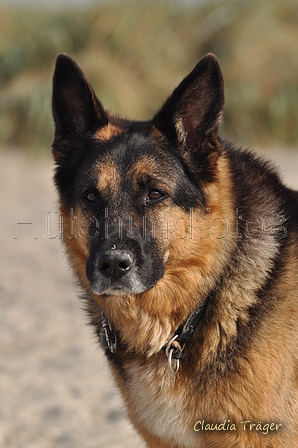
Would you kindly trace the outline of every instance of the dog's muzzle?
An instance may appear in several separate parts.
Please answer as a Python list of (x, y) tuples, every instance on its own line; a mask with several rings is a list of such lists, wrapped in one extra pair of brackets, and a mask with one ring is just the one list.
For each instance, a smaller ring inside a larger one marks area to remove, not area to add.
[(114, 282), (122, 277), (129, 271), (130, 271), (134, 264), (133, 255), (131, 252), (125, 249), (126, 250), (119, 250), (105, 251), (107, 252), (97, 254), (95, 260), (95, 266), (99, 273), (107, 279)]

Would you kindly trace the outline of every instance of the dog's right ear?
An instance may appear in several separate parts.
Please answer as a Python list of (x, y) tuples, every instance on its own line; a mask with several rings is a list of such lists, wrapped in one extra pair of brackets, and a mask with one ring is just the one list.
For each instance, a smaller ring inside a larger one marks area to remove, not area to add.
[(89, 82), (84, 74), (75, 61), (69, 56), (65, 54), (60, 54), (57, 58), (53, 80), (52, 108), (55, 125), (55, 140), (61, 140), (72, 138), (78, 139), (87, 133), (94, 131), (108, 123), (108, 117), (103, 107), (97, 98)]
[(164, 104), (160, 111), (155, 115), (152, 122), (155, 127), (164, 134), (177, 150), (190, 170), (200, 183), (214, 180), (217, 175), (217, 161), (221, 150), (221, 146), (218, 139), (218, 131), (224, 104), (224, 97), (223, 78), (218, 61), (214, 55), (208, 54), (201, 59), (193, 70), (178, 86)]

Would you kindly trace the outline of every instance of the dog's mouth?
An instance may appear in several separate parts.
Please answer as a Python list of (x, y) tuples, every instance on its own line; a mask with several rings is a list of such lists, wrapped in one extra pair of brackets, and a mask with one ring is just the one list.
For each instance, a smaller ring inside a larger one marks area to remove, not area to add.
[(132, 294), (140, 294), (144, 292), (153, 288), (161, 277), (159, 276), (153, 280), (149, 282), (145, 282), (143, 278), (142, 281), (137, 274), (137, 272), (130, 272), (120, 280), (114, 281), (104, 279), (95, 269), (91, 278), (88, 277), (90, 286), (92, 290), (96, 295), (100, 295), (107, 298), (110, 296), (126, 296)]
[(153, 288), (157, 283), (158, 279), (153, 282), (149, 284), (145, 284), (141, 283), (137, 278), (127, 279), (126, 282), (119, 283), (113, 284), (115, 283), (110, 283), (106, 285), (102, 284), (101, 279), (98, 279), (94, 281), (89, 282), (90, 286), (92, 290), (95, 294), (100, 295), (104, 297), (115, 296), (126, 296), (130, 294), (140, 294), (148, 290)]
[(105, 290), (100, 294), (104, 297), (113, 296), (124, 296), (132, 292), (133, 291), (128, 291), (127, 289), (118, 287), (112, 287), (110, 288)]

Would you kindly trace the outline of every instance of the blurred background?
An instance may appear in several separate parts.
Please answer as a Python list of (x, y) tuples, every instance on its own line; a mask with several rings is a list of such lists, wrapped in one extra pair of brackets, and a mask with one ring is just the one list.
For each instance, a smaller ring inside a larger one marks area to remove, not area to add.
[(114, 112), (138, 119), (148, 119), (205, 53), (212, 52), (218, 57), (224, 74), (226, 102), (221, 133), (245, 145), (251, 145), (277, 162), (286, 184), (298, 189), (298, 13), (298, 0), (114, 0), (110, 1), (82, 0), (0, 0), (0, 307), (0, 448), (135, 448), (144, 446), (127, 420), (124, 408), (86, 318), (62, 250), (58, 226), (59, 221), (55, 190), (52, 183), (53, 167), (50, 152), (53, 130), (51, 114), (51, 80), (57, 54), (66, 52), (76, 59), (90, 80), (104, 106)]
[(149, 118), (172, 90), (206, 52), (212, 52), (218, 57), (224, 74), (226, 102), (222, 132), (244, 143), (261, 145), (276, 144), (296, 145), (298, 141), (298, 0), (215, 0), (195, 1), (121, 0), (94, 2), (82, 1), (35, 1), (27, 2), (14, 0), (0, 6), (0, 144), (16, 146), (32, 150), (44, 150), (51, 142), (53, 130), (50, 108), (51, 80), (55, 59), (60, 52), (66, 52), (76, 59), (89, 78), (104, 106), (118, 113), (141, 119)]

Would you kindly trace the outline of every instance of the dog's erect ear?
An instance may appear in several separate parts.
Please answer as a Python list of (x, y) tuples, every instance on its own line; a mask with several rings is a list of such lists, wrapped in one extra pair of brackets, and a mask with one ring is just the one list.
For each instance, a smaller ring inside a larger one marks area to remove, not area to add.
[(178, 143), (179, 147), (186, 159), (190, 161), (189, 152), (193, 153), (191, 159), (195, 159), (195, 153), (202, 152), (208, 153), (213, 152), (218, 152), (220, 147), (216, 142), (217, 133), (221, 118), (224, 102), (223, 79), (218, 61), (213, 54), (208, 54), (201, 59), (191, 73), (184, 79), (167, 100), (161, 109), (154, 117), (152, 123), (173, 143)]
[(72, 58), (65, 54), (60, 54), (57, 59), (53, 80), (52, 108), (56, 131), (55, 138), (80, 137), (89, 132), (107, 124), (108, 119), (103, 107), (97, 98), (89, 82), (83, 72)]

